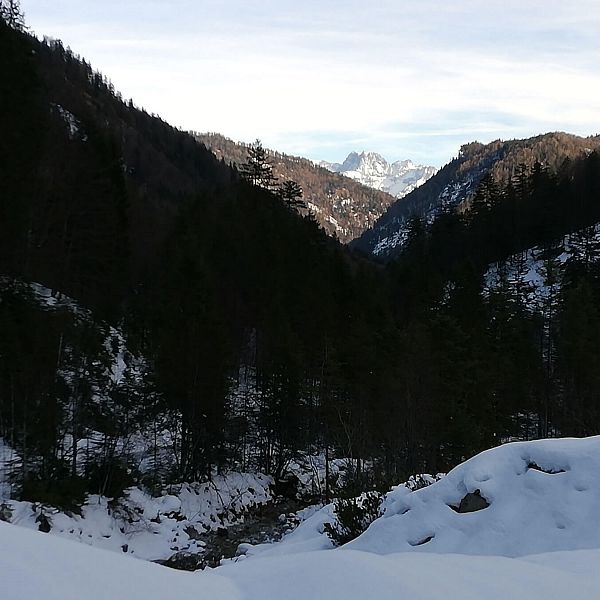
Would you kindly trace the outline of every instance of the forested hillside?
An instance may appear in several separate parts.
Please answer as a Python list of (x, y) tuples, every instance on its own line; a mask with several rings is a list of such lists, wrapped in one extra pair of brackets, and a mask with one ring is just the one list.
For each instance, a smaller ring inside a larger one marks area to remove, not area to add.
[(362, 236), (353, 242), (353, 247), (388, 260), (397, 256), (406, 240), (410, 219), (417, 216), (430, 224), (442, 211), (454, 207), (466, 208), (482, 179), (489, 174), (502, 184), (506, 184), (522, 170), (532, 168), (536, 162), (556, 173), (570, 161), (583, 157), (600, 147), (600, 136), (583, 137), (557, 132), (520, 140), (499, 140), (486, 144), (475, 142), (463, 145), (458, 155), (421, 186), (400, 200), (391, 205), (372, 228), (364, 232)]
[[(360, 236), (364, 231), (373, 226), (376, 221), (396, 199), (390, 194), (364, 185), (348, 177), (335, 173), (307, 159), (269, 150), (268, 154), (275, 176), (282, 181), (290, 179), (298, 182), (302, 189), (309, 210), (323, 229), (345, 243)], [(249, 145), (237, 143), (217, 133), (201, 134), (194, 133), (195, 137), (213, 151), (217, 157), (224, 160), (229, 164), (242, 165), (247, 159)]]
[(451, 446), (458, 441), (470, 445), (485, 437), (487, 445), (505, 440), (562, 435), (587, 435), (600, 431), (596, 396), (599, 392), (597, 339), (600, 334), (600, 251), (598, 228), (592, 225), (600, 223), (600, 156), (594, 152), (585, 159), (565, 166), (558, 175), (538, 164), (503, 185), (488, 175), (479, 186), (468, 211), (448, 211), (436, 219), (428, 229), (420, 220), (412, 220), (407, 244), (398, 261), (391, 266), (396, 281), (406, 292), (401, 309), (409, 317), (415, 374), (425, 369), (426, 377), (415, 377), (416, 397), (438, 398), (434, 409), (441, 415), (440, 430)]
[[(13, 475), (20, 487), (34, 499), (41, 489), (101, 489), (111, 477), (133, 471), (133, 479), (143, 476), (127, 442), (136, 436), (154, 447), (151, 481), (196, 479), (211, 473), (213, 468), (240, 465), (279, 474), (295, 452), (341, 443), (352, 454), (345, 430), (375, 416), (371, 409), (376, 365), (387, 365), (392, 346), (374, 344), (373, 334), (384, 339), (395, 331), (382, 270), (356, 258), (322, 231), (312, 218), (302, 218), (271, 193), (249, 185), (188, 134), (182, 133), (120, 98), (109, 82), (58, 42), (43, 42), (0, 25), (1, 54), (7, 65), (2, 82), (2, 171), (1, 268), (2, 274), (0, 381), (1, 435), (18, 455)], [(112, 363), (119, 363), (120, 377), (112, 377)]]
[[(339, 483), (359, 490), (395, 482), (411, 472), (443, 471), (473, 453), (504, 441), (541, 435), (598, 433), (600, 428), (597, 411), (600, 320), (600, 252), (594, 227), (600, 220), (600, 159), (595, 151), (553, 169), (539, 164), (482, 180), (469, 207), (449, 208), (431, 223), (411, 220), (405, 248), (397, 260), (384, 267), (356, 254), (327, 235), (312, 217), (299, 215), (274, 194), (253, 186), (193, 138), (120, 98), (109, 82), (58, 42), (41, 41), (0, 24), (1, 103), (0, 174), (0, 438), (15, 452), (9, 473), (15, 494), (27, 499), (69, 504), (86, 492), (118, 493), (133, 482), (156, 490), (166, 483), (199, 480), (236, 467), (282, 477), (290, 463), (302, 455), (351, 458), (355, 469)], [(528, 259), (534, 253), (544, 291), (541, 303), (531, 301)]]

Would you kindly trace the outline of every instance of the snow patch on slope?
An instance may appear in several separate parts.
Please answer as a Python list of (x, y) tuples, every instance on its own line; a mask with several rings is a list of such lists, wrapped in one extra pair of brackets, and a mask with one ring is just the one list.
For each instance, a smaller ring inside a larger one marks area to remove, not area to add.
[[(540, 308), (557, 286), (561, 286), (565, 268), (577, 255), (585, 255), (585, 249), (581, 239), (582, 232), (576, 232), (565, 236), (555, 248), (550, 250), (539, 247), (530, 248), (523, 252), (509, 257), (505, 262), (491, 265), (485, 275), (486, 291), (492, 291), (498, 286), (502, 277), (506, 277), (506, 282), (510, 285), (523, 284), (526, 291), (527, 304), (532, 308)], [(590, 229), (587, 243), (594, 246), (600, 246), (600, 223)], [(555, 270), (552, 274), (554, 281), (552, 285), (547, 285), (547, 277), (549, 268)]]
[(60, 105), (58, 104), (51, 103), (51, 107), (61, 116), (67, 126), (69, 139), (74, 140), (79, 139), (84, 142), (88, 139), (86, 134), (82, 132), (82, 127), (80, 122), (75, 115)]

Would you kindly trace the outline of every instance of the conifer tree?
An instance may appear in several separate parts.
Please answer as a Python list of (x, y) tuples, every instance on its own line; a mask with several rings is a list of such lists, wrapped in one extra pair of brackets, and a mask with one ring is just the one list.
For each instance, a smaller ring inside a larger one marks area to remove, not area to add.
[(269, 190), (275, 189), (276, 181), (272, 166), (269, 161), (267, 151), (263, 148), (261, 140), (257, 139), (248, 149), (248, 156), (246, 162), (240, 165), (240, 171), (244, 179), (256, 186)]
[(306, 203), (303, 199), (303, 191), (300, 185), (296, 181), (290, 180), (285, 180), (280, 186), (278, 192), (280, 197), (289, 208), (306, 208)]

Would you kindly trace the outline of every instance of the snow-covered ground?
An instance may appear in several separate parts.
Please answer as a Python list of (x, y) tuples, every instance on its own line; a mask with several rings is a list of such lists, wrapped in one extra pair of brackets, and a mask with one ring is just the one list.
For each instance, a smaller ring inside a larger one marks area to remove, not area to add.
[[(453, 553), (471, 555), (497, 555), (511, 557), (567, 550), (600, 548), (600, 511), (596, 510), (600, 499), (600, 436), (583, 439), (557, 439), (510, 443), (484, 452), (460, 465), (431, 486), (412, 492), (405, 484), (397, 486), (386, 495), (383, 504), (383, 516), (375, 521), (364, 534), (344, 547), (382, 555), (403, 552), (434, 553)], [(275, 544), (242, 548), (247, 556), (289, 554), (333, 547), (324, 530), (324, 524), (334, 520), (333, 506), (329, 505), (306, 516), (297, 529)], [(490, 506), (469, 512), (458, 512), (463, 501), (463, 508), (474, 499), (475, 507), (484, 505), (480, 498)]]
[[(532, 308), (539, 308), (547, 301), (550, 294), (561, 286), (566, 267), (577, 255), (585, 253), (580, 238), (582, 232), (578, 231), (565, 236), (555, 249), (549, 251), (541, 247), (530, 248), (521, 253), (510, 256), (503, 264), (492, 264), (485, 275), (486, 290), (490, 291), (495, 289), (500, 283), (503, 276), (509, 285), (522, 284), (527, 291), (527, 304)], [(600, 224), (596, 224), (590, 231), (589, 244), (597, 247), (600, 242)], [(552, 284), (548, 284), (549, 274), (554, 280)]]
[(297, 530), (267, 550), (235, 559), (216, 569), (193, 573), (184, 573), (47, 535), (0, 523), (0, 568), (3, 600), (46, 599), (50, 600), (163, 599), (167, 595), (180, 599), (203, 598), (214, 600), (398, 599), (417, 600), (449, 599), (466, 600), (600, 598), (600, 510), (600, 437), (582, 439), (547, 440), (507, 444), (478, 455), (428, 487), (412, 492), (405, 486), (397, 486), (385, 499), (385, 512), (362, 536), (340, 549), (327, 549), (322, 524), (332, 516), (330, 507), (315, 511)]
[(544, 554), (522, 559), (405, 553), (383, 556), (356, 551), (311, 552), (296, 556), (268, 558), (232, 565), (215, 570), (191, 573), (177, 571), (92, 548), (82, 548), (67, 541), (5, 525), (0, 523), (0, 568), (3, 600), (163, 600), (168, 597), (184, 600), (425, 600), (544, 600), (565, 598), (596, 599), (600, 591), (600, 578), (597, 567), (600, 556), (599, 550)]
[(272, 501), (270, 487), (273, 482), (271, 477), (259, 474), (230, 473), (225, 475), (215, 475), (210, 482), (173, 486), (170, 492), (158, 497), (153, 497), (137, 488), (126, 490), (125, 497), (114, 503), (103, 497), (94, 495), (89, 496), (79, 515), (60, 511), (32, 502), (4, 500), (4, 505), (10, 513), (10, 523), (25, 528), (39, 530), (41, 519), (47, 520), (51, 528), (50, 534), (92, 546), (127, 554), (146, 560), (165, 560), (180, 552), (199, 554), (203, 553), (204, 543), (200, 538), (202, 534), (242, 522), (246, 513), (259, 505)]

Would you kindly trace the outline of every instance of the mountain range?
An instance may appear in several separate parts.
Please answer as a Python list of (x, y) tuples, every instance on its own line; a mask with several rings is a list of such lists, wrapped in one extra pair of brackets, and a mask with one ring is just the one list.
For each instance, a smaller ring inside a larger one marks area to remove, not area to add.
[(372, 188), (386, 192), (397, 198), (402, 198), (424, 183), (436, 173), (436, 167), (417, 165), (410, 160), (403, 160), (390, 163), (378, 153), (363, 151), (359, 153), (351, 152), (342, 163), (333, 163), (322, 160), (319, 165), (333, 172), (342, 174)]

